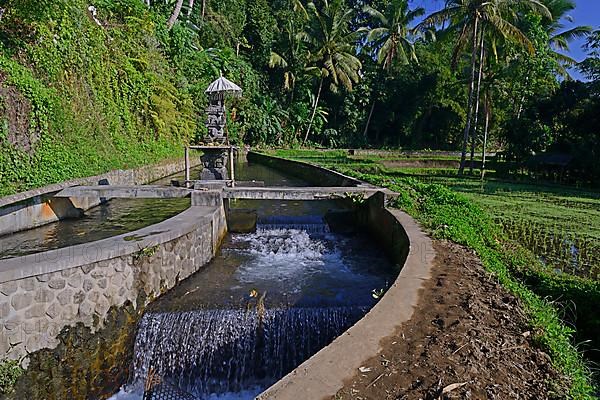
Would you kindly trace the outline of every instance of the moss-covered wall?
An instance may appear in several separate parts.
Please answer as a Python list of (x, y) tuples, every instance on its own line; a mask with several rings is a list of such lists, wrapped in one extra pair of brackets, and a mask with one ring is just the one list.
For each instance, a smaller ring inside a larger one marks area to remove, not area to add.
[(188, 91), (178, 83), (161, 37), (166, 29), (163, 21), (145, 7), (143, 1), (98, 2), (102, 27), (95, 23), (88, 9), (89, 3), (82, 0), (51, 0), (42, 2), (30, 0), (11, 0), (4, 5), (0, 33), (0, 196), (78, 177), (95, 175), (109, 170), (130, 168), (183, 154), (183, 143), (187, 143), (195, 131), (197, 115)]
[[(6, 400), (24, 400), (39, 399), (52, 400), (75, 399), (104, 399), (113, 394), (127, 381), (133, 353), (137, 323), (143, 313), (143, 307), (134, 308), (131, 302), (127, 302), (124, 306), (111, 308), (106, 318), (104, 328), (95, 333), (81, 323), (73, 327), (64, 328), (59, 335), (60, 344), (55, 349), (45, 349), (32, 354), (28, 368), (18, 381), (11, 394), (4, 396)], [(138, 299), (138, 304), (144, 304), (143, 299)]]

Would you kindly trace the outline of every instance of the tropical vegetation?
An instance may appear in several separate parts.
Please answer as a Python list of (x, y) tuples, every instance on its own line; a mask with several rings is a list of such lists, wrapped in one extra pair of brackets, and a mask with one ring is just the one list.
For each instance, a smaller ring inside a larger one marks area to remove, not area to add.
[[(564, 160), (559, 178), (593, 183), (599, 175), (596, 159), (600, 150), (596, 124), (599, 104), (598, 32), (587, 26), (564, 27), (576, 3), (572, 0), (451, 0), (439, 11), (429, 15), (406, 0), (379, 0), (367, 3), (351, 0), (248, 0), (202, 1), (100, 0), (91, 5), (84, 1), (51, 0), (43, 4), (29, 0), (8, 0), (0, 9), (0, 140), (0, 195), (69, 178), (181, 155), (181, 144), (204, 138), (204, 87), (222, 73), (245, 88), (245, 96), (229, 104), (230, 141), (257, 146), (392, 147), (456, 150), (461, 152), (460, 172), (477, 168), (490, 150), (501, 150), (507, 173), (526, 170), (531, 162), (547, 166), (539, 154), (560, 154)], [(589, 36), (587, 60), (579, 64), (565, 53), (573, 39)], [(573, 81), (569, 74), (576, 67), (589, 78), (588, 82)]]

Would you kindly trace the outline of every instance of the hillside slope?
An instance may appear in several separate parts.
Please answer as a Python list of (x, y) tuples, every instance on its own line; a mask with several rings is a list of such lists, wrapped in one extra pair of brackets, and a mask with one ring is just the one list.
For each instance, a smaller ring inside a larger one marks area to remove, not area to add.
[(184, 30), (178, 25), (167, 31), (166, 17), (147, 8), (142, 1), (99, 1), (94, 3), (95, 16), (88, 3), (81, 0), (55, 0), (40, 2), (28, 0), (14, 0), (3, 6), (0, 22), (0, 196), (71, 178), (96, 174), (110, 169), (131, 167), (183, 154), (183, 145), (199, 133), (198, 113), (203, 107), (203, 94), (200, 89), (218, 74), (218, 67), (195, 73), (196, 81), (186, 79), (186, 70), (183, 62), (189, 49)]

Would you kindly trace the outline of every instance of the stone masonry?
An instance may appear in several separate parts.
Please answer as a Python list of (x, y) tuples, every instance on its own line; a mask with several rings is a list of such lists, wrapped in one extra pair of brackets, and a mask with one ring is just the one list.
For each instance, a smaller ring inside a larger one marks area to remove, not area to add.
[(31, 353), (44, 348), (55, 348), (59, 343), (57, 336), (64, 327), (82, 323), (94, 331), (102, 328), (104, 319), (112, 306), (120, 307), (128, 301), (136, 305), (136, 299), (143, 298), (147, 303), (198, 270), (212, 258), (226, 230), (224, 211), (222, 207), (215, 207), (209, 217), (189, 232), (177, 237), (167, 236), (167, 241), (142, 248), (131, 245), (132, 252), (113, 258), (94, 262), (62, 270), (0, 283), (0, 359), (22, 359)]

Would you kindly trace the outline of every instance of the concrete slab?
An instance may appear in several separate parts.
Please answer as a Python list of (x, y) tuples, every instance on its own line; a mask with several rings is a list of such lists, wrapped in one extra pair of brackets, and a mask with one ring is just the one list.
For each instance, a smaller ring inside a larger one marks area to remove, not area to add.
[(104, 198), (181, 198), (189, 196), (193, 190), (189, 189), (176, 187), (151, 185), (134, 186), (97, 185), (99, 186), (77, 186), (66, 188), (54, 195), (56, 197), (67, 197), (71, 198), (84, 197), (90, 197), (94, 196)]
[[(366, 187), (243, 187), (238, 186), (231, 188), (223, 188), (223, 197), (231, 199), (277, 200), (313, 200), (336, 199), (345, 198), (354, 195), (363, 195), (368, 198), (375, 193), (386, 190), (380, 188)], [(394, 192), (388, 191), (391, 196)]]

